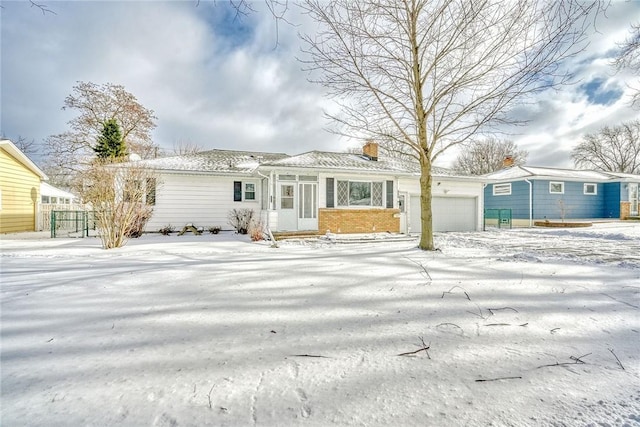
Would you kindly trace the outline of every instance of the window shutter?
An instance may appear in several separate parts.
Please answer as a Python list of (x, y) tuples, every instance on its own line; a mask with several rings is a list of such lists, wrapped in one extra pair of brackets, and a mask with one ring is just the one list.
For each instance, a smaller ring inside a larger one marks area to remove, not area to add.
[(242, 201), (242, 182), (240, 181), (234, 181), (234, 201)]
[(333, 208), (335, 207), (334, 198), (334, 178), (327, 178), (326, 181), (326, 207), (329, 208)]
[(394, 192), (393, 185), (393, 181), (387, 181), (386, 190), (386, 207), (389, 208), (393, 208), (393, 196)]

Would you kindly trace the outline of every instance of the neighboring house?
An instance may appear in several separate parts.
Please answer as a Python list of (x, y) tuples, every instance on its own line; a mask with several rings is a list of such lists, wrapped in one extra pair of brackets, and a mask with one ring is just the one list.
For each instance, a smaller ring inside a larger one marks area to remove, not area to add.
[(40, 183), (48, 177), (36, 165), (9, 140), (3, 139), (0, 142), (0, 233), (31, 231), (36, 230), (37, 225), (38, 209), (40, 201)]
[[(189, 155), (143, 161), (142, 164), (157, 171), (158, 179), (153, 216), (146, 227), (146, 231), (156, 231), (168, 224), (178, 228), (190, 222), (205, 227), (216, 225), (228, 229), (227, 216), (233, 208), (249, 208), (260, 214), (263, 223), (273, 231), (337, 233), (391, 232), (416, 233), (420, 231), (419, 171), (415, 165), (394, 159), (378, 159), (378, 144), (370, 143), (363, 148), (363, 154), (337, 153), (314, 151), (293, 156), (277, 153), (258, 153), (237, 151), (215, 150)], [(477, 178), (452, 176), (439, 169), (433, 181), (434, 231), (468, 231), (482, 229), (482, 184)]]
[(45, 182), (41, 182), (40, 186), (41, 202), (43, 204), (62, 205), (66, 205), (75, 204), (77, 197), (73, 194), (67, 191), (60, 189), (49, 184)]
[(623, 219), (638, 216), (638, 189), (640, 185), (640, 175), (584, 170), (576, 170), (521, 166), (514, 166), (483, 176), (487, 181), (484, 197), (485, 209), (512, 209), (513, 225), (532, 225), (534, 220), (557, 219), (599, 219), (610, 218)]
[(78, 197), (71, 193), (53, 186), (42, 181), (40, 185), (41, 201), (39, 208), (39, 214), (37, 222), (37, 231), (50, 230), (51, 224), (51, 212), (55, 210), (56, 211), (84, 210), (84, 206), (77, 203)]

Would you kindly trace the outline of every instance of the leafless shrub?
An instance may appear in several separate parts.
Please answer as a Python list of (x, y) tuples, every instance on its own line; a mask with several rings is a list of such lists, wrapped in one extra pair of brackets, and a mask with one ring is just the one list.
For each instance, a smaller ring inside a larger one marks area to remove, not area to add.
[(129, 238), (140, 236), (152, 213), (152, 206), (155, 202), (155, 193), (156, 181), (151, 171), (131, 164), (95, 160), (81, 175), (81, 184), (77, 190), (84, 202), (92, 207), (102, 243), (104, 249), (117, 248), (123, 246)]
[(252, 241), (259, 241), (264, 240), (264, 232), (265, 232), (263, 224), (261, 220), (253, 221), (250, 225), (249, 233)]
[(251, 226), (252, 222), (255, 212), (251, 209), (232, 209), (228, 215), (228, 221), (231, 226), (240, 234), (247, 234)]

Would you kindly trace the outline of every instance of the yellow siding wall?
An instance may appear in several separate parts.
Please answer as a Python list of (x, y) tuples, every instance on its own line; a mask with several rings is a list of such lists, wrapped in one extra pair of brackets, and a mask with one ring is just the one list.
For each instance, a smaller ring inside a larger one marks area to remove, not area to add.
[(35, 231), (36, 211), (40, 197), (40, 177), (25, 166), (0, 147), (0, 233), (27, 231)]

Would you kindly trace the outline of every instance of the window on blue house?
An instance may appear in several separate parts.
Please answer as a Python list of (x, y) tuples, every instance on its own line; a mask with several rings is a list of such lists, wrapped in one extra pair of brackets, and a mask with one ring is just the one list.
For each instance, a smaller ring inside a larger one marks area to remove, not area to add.
[(597, 184), (591, 183), (585, 183), (583, 189), (584, 187), (584, 191), (583, 191), (585, 195), (597, 195)]
[(564, 182), (550, 182), (549, 185), (549, 192), (552, 194), (564, 194)]
[(506, 183), (508, 184), (493, 184), (493, 196), (511, 195), (512, 192), (511, 183)]

